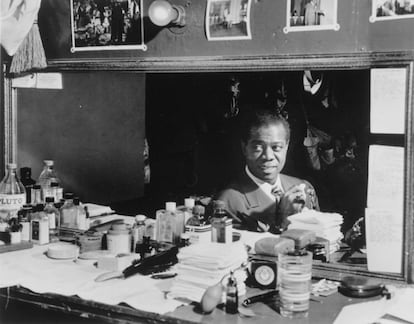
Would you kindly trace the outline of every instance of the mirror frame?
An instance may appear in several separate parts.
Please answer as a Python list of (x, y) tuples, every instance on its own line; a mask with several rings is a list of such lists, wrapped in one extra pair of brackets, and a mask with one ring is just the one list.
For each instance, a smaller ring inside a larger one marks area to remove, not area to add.
[[(49, 60), (46, 72), (83, 71), (117, 71), (151, 73), (225, 72), (296, 71), (317, 69), (318, 70), (356, 70), (376, 68), (405, 68), (407, 72), (407, 81), (405, 123), (405, 155), (404, 178), (404, 195), (403, 270), (401, 274), (391, 274), (352, 269), (343, 265), (336, 265), (314, 264), (314, 275), (318, 277), (339, 280), (345, 275), (349, 274), (376, 277), (393, 282), (394, 281), (414, 283), (414, 121), (413, 94), (414, 52), (405, 52), (348, 53), (342, 54), (333, 54), (250, 56), (214, 57), (178, 57), (111, 59), (105, 59)], [(2, 139), (4, 158), (1, 162), (4, 171), (6, 163), (17, 161), (17, 120), (18, 116), (17, 101), (17, 89), (13, 87), (11, 77), (2, 73), (4, 92), (3, 96), (4, 108), (1, 114), (3, 127)]]

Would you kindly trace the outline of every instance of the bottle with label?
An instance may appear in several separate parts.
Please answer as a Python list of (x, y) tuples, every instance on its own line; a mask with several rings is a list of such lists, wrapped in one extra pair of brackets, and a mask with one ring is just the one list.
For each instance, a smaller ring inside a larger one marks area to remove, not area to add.
[(38, 204), (33, 208), (33, 212), (31, 222), (31, 241), (38, 244), (43, 245), (49, 243), (49, 221), (47, 216), (44, 211), (44, 207), (42, 204)]
[(39, 176), (38, 183), (41, 186), (42, 190), (42, 199), (44, 200), (47, 196), (52, 196), (51, 183), (55, 182), (59, 184), (61, 182), (60, 181), (55, 170), (54, 169), (54, 161), (52, 160), (44, 160), (44, 166), (42, 171)]
[(49, 223), (49, 238), (50, 242), (54, 242), (59, 241), (58, 234), (59, 236), (59, 229), (60, 213), (58, 209), (54, 206), (54, 198), (52, 197), (46, 197), (46, 203), (44, 208), (44, 212), (46, 215), (48, 219)]
[(6, 175), (0, 183), (0, 222), (2, 221), (8, 223), (9, 220), (14, 217), (17, 217), (17, 213), (26, 202), (26, 194), (25, 189), (23, 185), (17, 176), (16, 167), (18, 166), (14, 163), (8, 163), (7, 168)]
[(31, 178), (31, 168), (29, 167), (24, 167), (20, 168), (20, 179), (22, 183), (25, 188), (26, 194), (26, 202), (28, 205), (31, 201), (31, 192), (33, 187), (36, 183), (36, 181)]
[(60, 210), (60, 225), (61, 227), (70, 228), (78, 228), (76, 227), (77, 221), (77, 214), (78, 210), (73, 201), (74, 196), (73, 193), (65, 193), (64, 198), (65, 200), (63, 205)]
[(225, 201), (217, 200), (213, 202), (214, 205), (213, 214), (211, 218), (211, 224), (212, 228), (211, 237), (212, 242), (224, 243), (228, 243), (232, 242), (232, 220), (228, 216), (226, 209)]

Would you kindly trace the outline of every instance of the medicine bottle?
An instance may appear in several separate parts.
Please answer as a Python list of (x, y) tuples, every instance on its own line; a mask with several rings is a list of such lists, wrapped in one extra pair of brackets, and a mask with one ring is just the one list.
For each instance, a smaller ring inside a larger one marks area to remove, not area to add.
[(32, 217), (31, 222), (31, 241), (38, 244), (43, 245), (49, 243), (49, 221), (47, 216), (44, 211), (44, 206), (41, 204), (37, 204), (33, 209)]
[(25, 204), (18, 212), (19, 223), (22, 225), (22, 231), (21, 237), (22, 241), (30, 241), (30, 223), (32, 212), (32, 206), (28, 204)]
[(205, 210), (205, 208), (204, 207), (200, 205), (196, 205), (193, 209), (193, 216), (187, 221), (186, 225), (193, 226), (199, 226), (201, 225), (204, 218)]
[(23, 185), (20, 181), (18, 177), (16, 172), (17, 166), (15, 163), (8, 163), (6, 173), (0, 184), (0, 221), (8, 223), (9, 218), (17, 217), (17, 213), (26, 202), (26, 194), (25, 189)]
[(210, 221), (212, 226), (211, 239), (212, 242), (223, 243), (228, 243), (232, 242), (232, 222), (228, 215), (226, 209), (226, 203), (220, 200), (215, 200), (213, 203), (213, 214)]
[(36, 181), (30, 177), (32, 172), (30, 167), (23, 167), (21, 168), (20, 169), (20, 179), (22, 183), (25, 188), (26, 194), (26, 202), (28, 205), (31, 201), (31, 192), (33, 187), (36, 183)]
[(64, 198), (65, 200), (63, 205), (60, 210), (60, 227), (71, 228), (76, 228), (77, 214), (77, 208), (74, 204), (73, 200), (74, 196), (73, 193), (65, 193)]
[(225, 307), (226, 313), (234, 314), (238, 313), (238, 293), (237, 282), (234, 276), (234, 272), (230, 272), (230, 276), (227, 283), (226, 290), (226, 302)]
[(59, 232), (59, 228), (60, 214), (59, 210), (54, 206), (54, 198), (52, 197), (46, 197), (46, 203), (44, 208), (44, 212), (46, 215), (48, 219), (49, 223), (49, 238), (50, 242), (55, 242), (59, 240), (58, 236)]
[(136, 252), (137, 243), (138, 244), (142, 243), (143, 237), (145, 235), (146, 227), (145, 223), (146, 217), (145, 215), (137, 215), (135, 218), (135, 223), (133, 224), (132, 231), (132, 241), (133, 247), (131, 251)]
[(44, 160), (44, 164), (43, 169), (39, 176), (38, 183), (41, 186), (42, 190), (42, 199), (44, 199), (49, 196), (52, 196), (51, 187), (51, 183), (54, 182), (59, 184), (61, 182), (60, 181), (55, 170), (54, 169), (54, 161), (52, 160)]

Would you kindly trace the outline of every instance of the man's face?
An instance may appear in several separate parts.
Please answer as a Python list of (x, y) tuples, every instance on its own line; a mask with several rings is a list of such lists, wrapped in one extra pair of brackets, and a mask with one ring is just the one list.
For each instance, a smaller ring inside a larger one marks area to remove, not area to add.
[(246, 143), (242, 142), (242, 147), (243, 153), (246, 159), (246, 163), (251, 173), (263, 181), (274, 184), (285, 163), (288, 146), (288, 142), (286, 136), (286, 128), (281, 124), (270, 124), (255, 128), (251, 128), (250, 137)]

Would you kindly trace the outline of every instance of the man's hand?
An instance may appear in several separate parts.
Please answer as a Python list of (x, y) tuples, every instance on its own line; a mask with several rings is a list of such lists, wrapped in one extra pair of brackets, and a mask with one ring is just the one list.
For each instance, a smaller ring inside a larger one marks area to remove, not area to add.
[(281, 226), (284, 230), (288, 224), (287, 217), (294, 214), (301, 212), (305, 204), (306, 199), (306, 195), (305, 190), (306, 185), (303, 182), (302, 184), (296, 185), (292, 187), (282, 195), (278, 208), (278, 215), (281, 220)]

